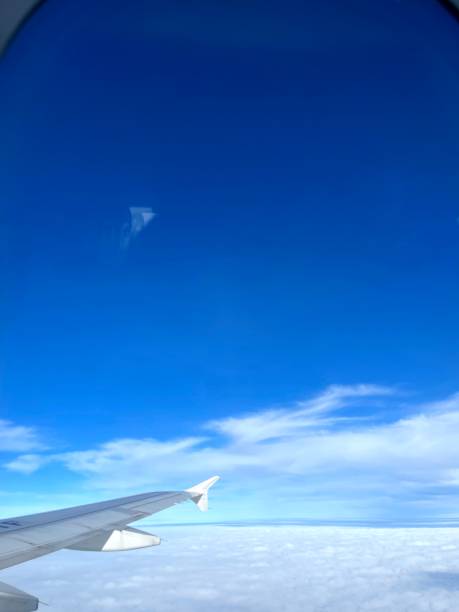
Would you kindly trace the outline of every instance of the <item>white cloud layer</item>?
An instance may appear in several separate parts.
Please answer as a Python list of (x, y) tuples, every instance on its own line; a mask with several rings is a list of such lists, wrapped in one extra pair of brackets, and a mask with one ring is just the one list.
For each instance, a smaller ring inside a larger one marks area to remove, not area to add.
[[(371, 385), (332, 386), (317, 396), (289, 407), (274, 408), (213, 421), (203, 425), (204, 435), (175, 440), (157, 440), (150, 438), (112, 440), (92, 449), (56, 454), (25, 454), (8, 463), (8, 469), (30, 473), (50, 462), (60, 464), (72, 472), (84, 475), (92, 486), (107, 490), (187, 485), (216, 473), (223, 476), (222, 492), (230, 499), (236, 489), (245, 490), (244, 497), (255, 491), (272, 507), (278, 503), (278, 516), (300, 516), (305, 506), (311, 507), (310, 502), (330, 508), (330, 502), (341, 500), (343, 504), (364, 505), (370, 500), (384, 513), (386, 508), (401, 502), (416, 503), (429, 513), (435, 508), (445, 510), (445, 499), (459, 499), (459, 394), (431, 403), (408, 404), (394, 389)], [(269, 501), (269, 491), (276, 489), (276, 501)]]
[(157, 548), (127, 553), (83, 553), (64, 551), (2, 572), (2, 579), (40, 597), (51, 605), (54, 612), (81, 610), (88, 612), (200, 612), (205, 609), (223, 612), (320, 612), (434, 612), (449, 612), (459, 609), (459, 531), (452, 528), (383, 529), (344, 527), (258, 526), (254, 527), (198, 526), (192, 527), (163, 527), (156, 531), (167, 539)]

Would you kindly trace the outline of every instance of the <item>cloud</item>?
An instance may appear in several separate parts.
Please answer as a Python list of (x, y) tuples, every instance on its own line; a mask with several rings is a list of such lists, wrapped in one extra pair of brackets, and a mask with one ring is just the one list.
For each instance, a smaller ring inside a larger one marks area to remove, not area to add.
[[(333, 414), (359, 400), (392, 395), (394, 391), (389, 388), (371, 385), (340, 386), (334, 385), (315, 397), (286, 408), (264, 410), (254, 414), (212, 421), (204, 425), (208, 437), (192, 437), (179, 440), (160, 441), (152, 439), (120, 439), (109, 441), (94, 449), (50, 455), (29, 455), (21, 456), (7, 464), (8, 469), (30, 473), (49, 462), (60, 462), (72, 471), (96, 477), (100, 480), (112, 480), (116, 473), (119, 484), (124, 487), (129, 483), (138, 485), (152, 483), (161, 474), (167, 477), (183, 474), (208, 472), (209, 466), (224, 473), (250, 467), (266, 472), (284, 472), (293, 469), (299, 458), (294, 456), (294, 445), (303, 442), (306, 436), (311, 442), (316, 435), (323, 436), (325, 428), (331, 428), (347, 422), (357, 422), (359, 418), (355, 417), (351, 419)], [(150, 470), (153, 463), (156, 470)]]
[(111, 474), (113, 470), (119, 471), (122, 478), (124, 473), (129, 479), (132, 465), (148, 465), (151, 471), (151, 465), (161, 465), (176, 461), (177, 457), (182, 457), (189, 453), (202, 442), (203, 438), (188, 438), (176, 441), (161, 442), (150, 439), (122, 439), (109, 442), (93, 450), (72, 452), (54, 456), (53, 459), (63, 462), (70, 470), (82, 473), (99, 475), (104, 473)]
[(35, 472), (42, 467), (53, 460), (52, 456), (48, 457), (44, 455), (34, 454), (24, 454), (26, 455), (21, 455), (10, 461), (7, 465), (10, 470), (18, 472), (25, 474), (31, 474)]
[(150, 529), (166, 539), (160, 546), (153, 549), (123, 553), (98, 554), (64, 551), (3, 571), (2, 579), (50, 603), (53, 611), (84, 610), (88, 612), (115, 611), (151, 612), (153, 605), (155, 612), (197, 612), (205, 608), (224, 612), (245, 611), (334, 612), (377, 611), (388, 612), (409, 610), (446, 612), (459, 609), (459, 576), (457, 568), (457, 529), (401, 528), (382, 529), (350, 527), (260, 526), (234, 526), (156, 527)]
[(0, 420), (0, 452), (21, 452), (42, 449), (43, 446), (39, 439), (37, 431), (32, 427), (17, 425), (7, 420)]
[(455, 499), (459, 492), (459, 393), (432, 403), (403, 404), (396, 389), (372, 385), (335, 386), (318, 395), (290, 406), (273, 408), (212, 421), (203, 425), (204, 436), (162, 441), (148, 438), (112, 440), (92, 449), (56, 454), (25, 454), (6, 464), (9, 469), (29, 474), (50, 462), (61, 464), (69, 471), (85, 476), (91, 486), (110, 490), (190, 484), (212, 473), (218, 473), (236, 488), (243, 482), (247, 491), (255, 492), (261, 501), (275, 487), (277, 499), (285, 499), (278, 512), (320, 502), (367, 503), (372, 499), (381, 510), (386, 504), (417, 500), (424, 504), (427, 499), (437, 498), (440, 508), (448, 496)]
[(345, 386), (333, 385), (323, 393), (309, 401), (298, 402), (293, 408), (262, 411), (245, 417), (234, 417), (210, 422), (207, 427), (228, 436), (238, 443), (253, 443), (276, 438), (296, 437), (311, 428), (329, 426), (344, 419), (335, 417), (325, 419), (324, 415), (335, 412), (341, 408), (345, 407), (349, 400), (374, 396), (393, 395), (393, 389), (372, 385), (365, 385)]

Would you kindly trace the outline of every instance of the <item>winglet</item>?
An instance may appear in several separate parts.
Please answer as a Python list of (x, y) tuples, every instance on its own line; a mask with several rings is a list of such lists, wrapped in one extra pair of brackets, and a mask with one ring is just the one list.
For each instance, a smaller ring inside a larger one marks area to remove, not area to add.
[(208, 511), (208, 489), (216, 483), (220, 478), (219, 476), (214, 476), (186, 490), (191, 496), (192, 501), (196, 504), (201, 511)]

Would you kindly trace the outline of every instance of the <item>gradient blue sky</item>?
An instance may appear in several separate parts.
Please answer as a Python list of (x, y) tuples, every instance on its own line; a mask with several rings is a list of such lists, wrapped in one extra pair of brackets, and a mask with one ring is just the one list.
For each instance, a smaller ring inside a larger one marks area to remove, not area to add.
[[(3, 429), (2, 505), (16, 508), (90, 499), (125, 490), (186, 485), (222, 470), (223, 475), (217, 518), (320, 516), (324, 509), (338, 517), (393, 513), (446, 513), (457, 496), (455, 433), (459, 434), (458, 363), (459, 178), (459, 26), (434, 0), (324, 2), (211, 2), (48, 0), (22, 30), (0, 65), (0, 171), (1, 197), (0, 406)], [(405, 420), (433, 419), (418, 446), (419, 430), (409, 430), (400, 446), (415, 445), (416, 462), (409, 474), (404, 471), (411, 458), (379, 447), (370, 435), (404, 427)], [(125, 250), (120, 249), (119, 236), (130, 206), (151, 206), (158, 216)], [(319, 466), (315, 460), (326, 438), (348, 458), (347, 436), (367, 435), (380, 463), (367, 456), (349, 465), (329, 449)], [(275, 420), (274, 433), (246, 441), (247, 414), (255, 415), (257, 432)], [(327, 407), (311, 427), (304, 423), (305, 410), (326, 398)], [(363, 482), (352, 503), (336, 483)], [(264, 470), (254, 459), (266, 452), (277, 469)], [(277, 504), (265, 501), (266, 489), (282, 491)], [(440, 470), (419, 483), (425, 463)], [(298, 448), (311, 455), (297, 467)], [(288, 467), (277, 445), (292, 452)], [(432, 430), (442, 458), (432, 450)]]

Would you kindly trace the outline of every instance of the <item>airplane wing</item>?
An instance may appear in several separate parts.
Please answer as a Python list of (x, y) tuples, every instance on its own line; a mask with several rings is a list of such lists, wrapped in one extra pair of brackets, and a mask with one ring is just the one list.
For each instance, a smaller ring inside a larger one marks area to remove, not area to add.
[[(65, 548), (77, 550), (110, 552), (143, 548), (160, 544), (160, 537), (127, 526), (134, 522), (172, 506), (189, 500), (193, 501), (202, 512), (208, 510), (208, 489), (220, 478), (216, 476), (184, 491), (171, 491), (147, 493), (108, 501), (0, 521), (0, 570)], [(34, 597), (0, 582), (0, 612), (31, 612), (38, 609), (39, 601)]]

